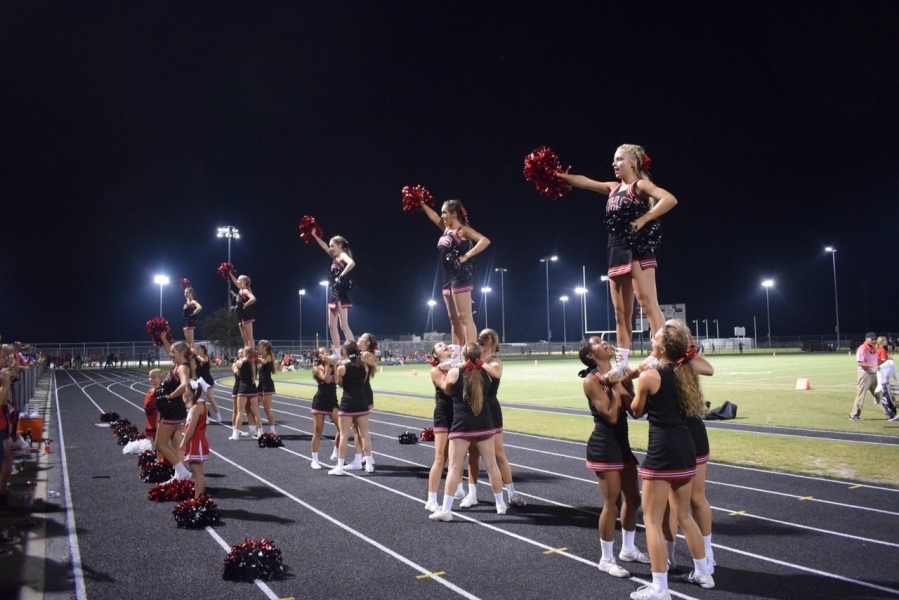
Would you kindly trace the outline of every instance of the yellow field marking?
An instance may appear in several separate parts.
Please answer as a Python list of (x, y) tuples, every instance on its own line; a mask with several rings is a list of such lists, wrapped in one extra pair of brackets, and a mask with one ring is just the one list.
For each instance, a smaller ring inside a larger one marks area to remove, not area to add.
[(807, 496), (805, 497), (799, 497), (798, 499), (801, 501), (810, 500), (814, 498), (811, 496)]
[(861, 485), (853, 485), (848, 488), (849, 490), (853, 490), (858, 489), (864, 487)]
[(422, 579), (440, 576), (447, 574), (443, 571), (437, 571), (439, 572), (434, 572), (416, 576), (417, 579)]
[(567, 548), (562, 547), (564, 548), (559, 548), (547, 550), (542, 553), (546, 555), (563, 552), (567, 551)]
[(742, 511), (736, 511), (729, 514), (729, 516), (734, 516), (741, 515), (745, 514), (746, 511), (744, 510), (740, 510)]

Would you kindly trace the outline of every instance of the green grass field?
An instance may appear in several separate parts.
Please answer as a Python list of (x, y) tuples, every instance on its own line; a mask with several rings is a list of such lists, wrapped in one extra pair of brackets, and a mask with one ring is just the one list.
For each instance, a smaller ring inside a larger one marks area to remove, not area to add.
[[(736, 423), (899, 436), (899, 422), (890, 422), (869, 396), (861, 422), (850, 422), (848, 417), (855, 394), (856, 369), (855, 357), (844, 354), (788, 354), (767, 355), (707, 355), (717, 371), (715, 376), (701, 379), (707, 400), (715, 407), (728, 399), (739, 407)], [(730, 431), (709, 430), (713, 461), (770, 468), (794, 472), (899, 486), (899, 476), (893, 467), (899, 448), (880, 444), (862, 444)], [(506, 359), (499, 401), (547, 407), (587, 408), (577, 373), (582, 367), (577, 359)], [(428, 417), (432, 414), (432, 404), (425, 400), (391, 395), (391, 391), (430, 396), (434, 390), (429, 377), (429, 365), (384, 366), (374, 381), (377, 410)], [(504, 411), (505, 429), (574, 440), (587, 440), (593, 427), (589, 417), (543, 414), (508, 408)], [(631, 421), (631, 444), (636, 448), (644, 448), (647, 435), (645, 421)], [(279, 393), (309, 398), (315, 392), (312, 387), (280, 386)], [(278, 375), (277, 380), (311, 382), (310, 371)], [(795, 389), (798, 378), (808, 378), (812, 389), (800, 391)]]

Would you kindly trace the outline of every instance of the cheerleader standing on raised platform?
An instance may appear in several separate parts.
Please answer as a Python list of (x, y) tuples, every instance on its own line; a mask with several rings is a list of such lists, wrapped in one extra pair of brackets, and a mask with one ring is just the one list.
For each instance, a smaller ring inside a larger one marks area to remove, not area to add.
[(244, 346), (251, 348), (255, 348), (255, 344), (253, 332), (255, 317), (255, 310), (256, 298), (251, 289), (251, 279), (246, 275), (235, 276), (233, 272), (229, 272), (231, 280), (238, 289), (236, 300), (236, 311), (239, 322), (239, 328)]
[(205, 477), (203, 467), (203, 463), (209, 459), (209, 446), (206, 438), (207, 420), (206, 402), (202, 392), (199, 388), (195, 394), (188, 393), (188, 397), (194, 397), (188, 401), (189, 410), (183, 436), (180, 445), (181, 450), (193, 476), (195, 484), (195, 498), (199, 498), (205, 495)]
[(443, 205), (439, 215), (426, 204), (422, 204), (422, 208), (428, 217), (443, 233), (438, 242), (443, 273), (443, 296), (451, 323), (452, 341), (457, 358), (462, 355), (461, 348), (463, 344), (476, 342), (476, 330), (472, 314), (473, 266), (471, 259), (489, 246), (490, 240), (472, 228), (469, 223), (466, 210), (459, 200), (448, 200)]
[(450, 464), (447, 474), (442, 507), (428, 516), (433, 521), (451, 521), (455, 490), (461, 482), (466, 453), (475, 446), (483, 459), (494, 494), (497, 514), (505, 514), (508, 508), (503, 499), (502, 478), (496, 461), (493, 437), (495, 432), (489, 406), (484, 400), (490, 385), (490, 377), (483, 369), (480, 346), (469, 342), (463, 349), (464, 364), (449, 370), (442, 391), (453, 396), (453, 421), (449, 437), (449, 450)]
[(620, 384), (612, 383), (604, 374), (611, 372), (611, 360), (615, 349), (607, 342), (596, 336), (590, 336), (582, 342), (579, 352), (580, 361), (589, 368), (578, 373), (584, 379), (583, 388), (594, 423), (594, 429), (587, 443), (587, 468), (596, 473), (603, 503), (598, 526), (601, 547), (600, 570), (615, 577), (629, 577), (630, 573), (616, 563), (613, 548), (616, 518), (619, 505), (623, 540), (619, 558), (626, 562), (649, 563), (649, 558), (635, 547), (634, 541), (640, 498), (637, 476), (637, 461), (633, 454), (629, 443), (627, 417), (624, 404), (633, 400)]
[(344, 334), (345, 341), (353, 341), (354, 337), (348, 322), (348, 309), (353, 307), (348, 295), (353, 282), (347, 277), (356, 265), (346, 239), (340, 236), (333, 236), (327, 244), (313, 230), (311, 233), (322, 249), (333, 259), (329, 272), (329, 298), (328, 303), (329, 315), (328, 324), (332, 342), (332, 356), (335, 361), (341, 356), (341, 347), (338, 329), (338, 323)]
[(183, 307), (183, 329), (185, 340), (190, 348), (194, 350), (194, 332), (198, 320), (197, 315), (202, 309), (202, 307), (196, 298), (194, 289), (191, 285), (187, 285), (184, 289), (185, 303)]
[(652, 571), (652, 583), (631, 594), (631, 598), (638, 600), (669, 598), (667, 577), (668, 559), (663, 531), (665, 510), (667, 505), (683, 531), (694, 562), (690, 580), (706, 588), (714, 588), (700, 530), (691, 514), (692, 479), (696, 474), (696, 451), (686, 423), (687, 417), (700, 415), (704, 409), (696, 372), (691, 364), (690, 340), (681, 328), (665, 324), (653, 336), (653, 353), (659, 357), (659, 368), (644, 370), (640, 375), (632, 410), (635, 417), (649, 416), (649, 439), (647, 455), (638, 473), (643, 480), (642, 494), (644, 519)]
[(213, 410), (212, 418), (217, 421), (221, 422), (222, 418), (219, 408), (214, 396), (214, 387), (215, 381), (211, 374), (211, 366), (207, 348), (205, 344), (200, 344), (196, 346), (197, 377), (205, 383), (200, 385), (204, 387), (204, 395), (208, 404), (212, 406)]
[[(485, 401), (489, 405), (493, 423), (496, 433), (493, 438), (496, 459), (502, 478), (504, 487), (509, 497), (509, 505), (521, 507), (526, 505), (525, 499), (515, 490), (512, 478), (511, 467), (505, 453), (503, 442), (503, 422), (502, 411), (497, 395), (503, 371), (503, 362), (495, 355), (499, 350), (499, 336), (493, 329), (484, 329), (479, 333), (478, 342), (482, 351), (483, 369), (491, 377), (491, 384), (487, 391)], [(479, 454), (477, 448), (470, 448), (469, 453), (469, 483), (468, 494), (460, 503), (460, 508), (468, 508), (478, 504), (477, 495), (477, 486), (479, 470)]]
[[(339, 422), (338, 404), (336, 386), (335, 366), (330, 360), (330, 352), (326, 347), (318, 348), (316, 362), (313, 368), (313, 376), (319, 386), (312, 400), (311, 412), (313, 419), (313, 434), (311, 444), (312, 457), (311, 468), (317, 470), (322, 468), (319, 461), (319, 449), (326, 416), (330, 416), (335, 424)], [(338, 448), (341, 434), (338, 432), (331, 457), (332, 461), (338, 459)]]
[[(348, 470), (362, 470), (362, 447), (367, 452), (365, 470), (370, 473), (374, 473), (374, 463), (371, 453), (371, 444), (368, 427), (370, 411), (363, 384), (368, 376), (368, 368), (362, 360), (359, 348), (355, 341), (344, 342), (343, 351), (347, 361), (336, 368), (337, 382), (344, 390), (339, 405), (339, 425), (340, 435), (337, 466), (329, 471), (328, 475), (345, 475)], [(356, 429), (354, 461), (346, 466), (346, 457), (351, 426)]]
[[(655, 278), (656, 258), (651, 248), (638, 251), (631, 248), (622, 236), (610, 233), (608, 242), (609, 250), (608, 274), (613, 305), (615, 309), (617, 345), (621, 364), (627, 365), (632, 337), (633, 298), (635, 294), (650, 323), (651, 331), (656, 332), (663, 326), (664, 318), (658, 303)], [(606, 207), (607, 214), (617, 210), (627, 203), (640, 202), (647, 203), (649, 210), (630, 224), (634, 232), (641, 230), (651, 221), (657, 219), (672, 209), (677, 203), (677, 199), (669, 192), (650, 181), (648, 173), (650, 161), (641, 146), (626, 144), (619, 147), (614, 155), (612, 167), (618, 182), (599, 182), (580, 175), (556, 173), (558, 177), (575, 187), (586, 189), (609, 196)]]
[[(258, 385), (259, 397), (268, 422), (268, 433), (276, 434), (275, 421), (271, 406), (275, 388), (273, 377), (276, 359), (273, 353), (273, 348), (271, 343), (266, 340), (261, 340), (258, 345), (259, 356), (257, 360), (258, 366)], [(261, 418), (258, 423), (261, 434), (262, 430)]]

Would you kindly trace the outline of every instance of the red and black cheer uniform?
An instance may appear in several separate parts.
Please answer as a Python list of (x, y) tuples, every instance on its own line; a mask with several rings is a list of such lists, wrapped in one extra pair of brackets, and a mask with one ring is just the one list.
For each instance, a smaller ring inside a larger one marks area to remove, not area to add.
[[(608, 239), (609, 256), (608, 273), (609, 278), (628, 274), (632, 271), (632, 261), (638, 261), (642, 269), (654, 269), (658, 266), (653, 250), (649, 249), (643, 252), (635, 252), (622, 237), (610, 233)], [(623, 203), (634, 202), (645, 202), (635, 193), (636, 181), (626, 187), (619, 183), (612, 189), (607, 201), (606, 212), (609, 213), (618, 209)]]
[(259, 365), (258, 370), (258, 390), (259, 394), (270, 395), (275, 393), (275, 387), (273, 377), (274, 364), (273, 359), (266, 363)]
[(197, 324), (198, 317), (194, 314), (195, 308), (190, 302), (186, 302), (183, 307), (183, 329), (195, 329)]
[(489, 405), (486, 401), (486, 395), (491, 383), (491, 379), (488, 374), (481, 369), (470, 372), (469, 376), (480, 376), (484, 399), (481, 411), (478, 415), (474, 415), (469, 399), (464, 392), (464, 365), (457, 367), (459, 371), (459, 377), (452, 387), (453, 409), (453, 421), (449, 435), (449, 439), (479, 439), (493, 436), (495, 432), (491, 410)]
[[(492, 423), (496, 433), (501, 433), (503, 430), (503, 419), (501, 407), (498, 400), (498, 390), (500, 383), (500, 378), (495, 379), (491, 378), (491, 383), (485, 394), (485, 402), (490, 408), (492, 419)], [(490, 357), (486, 362), (488, 363), (494, 360), (495, 357)]]
[(317, 380), (318, 384), (317, 390), (312, 400), (311, 414), (316, 414), (331, 415), (333, 410), (338, 404), (336, 385), (331, 374), (330, 368), (326, 369), (328, 381)]
[(646, 411), (649, 423), (649, 439), (647, 453), (643, 463), (639, 470), (639, 476), (644, 479), (678, 480), (692, 478), (696, 473), (696, 449), (686, 423), (686, 418), (680, 407), (673, 364), (669, 363), (658, 368), (661, 381), (658, 393), (647, 396)]
[(202, 379), (210, 388), (214, 386), (215, 381), (211, 374), (211, 369), (210, 360), (208, 359), (205, 361), (201, 361), (197, 360), (197, 366), (196, 373), (197, 379)]
[[(586, 453), (586, 467), (595, 472), (621, 471), (637, 465), (637, 461), (631, 450), (628, 434), (628, 425), (626, 415), (623, 410), (615, 425), (609, 422), (597, 410), (588, 396), (588, 406), (594, 421), (594, 430), (588, 439)], [(599, 379), (604, 392), (612, 399), (614, 391), (602, 381), (600, 374), (594, 367), (587, 376)]]
[(433, 416), (433, 427), (435, 433), (449, 433), (451, 427), (453, 423), (453, 397), (445, 393), (442, 388), (435, 383), (435, 406)]
[(258, 395), (258, 389), (255, 381), (253, 377), (253, 366), (250, 359), (244, 359), (239, 367), (237, 381), (237, 397), (254, 397)]
[(235, 300), (236, 308), (236, 313), (242, 324), (254, 323), (255, 319), (255, 302), (247, 307), (246, 303), (249, 299), (243, 295), (239, 293), (238, 294)]
[(442, 292), (443, 296), (473, 291), (473, 266), (470, 260), (464, 263), (460, 263), (459, 258), (473, 247), (471, 240), (463, 240), (459, 233), (461, 227), (454, 230), (446, 229), (438, 242), (438, 248), (440, 252), (443, 272), (443, 281)]
[(185, 422), (187, 415), (187, 411), (182, 396), (172, 397), (169, 395), (181, 385), (181, 381), (177, 374), (177, 366), (174, 366), (172, 370), (164, 379), (162, 383), (162, 397), (157, 397), (156, 403), (157, 409), (164, 423), (172, 425), (174, 424), (179, 425)]
[(341, 384), (343, 391), (341, 399), (338, 407), (340, 416), (352, 417), (367, 416), (370, 412), (367, 396), (365, 392), (365, 381), (368, 375), (367, 367), (360, 360), (357, 365), (350, 361), (345, 364), (345, 372)]
[(348, 295), (349, 291), (352, 287), (352, 281), (346, 277), (339, 277), (346, 265), (346, 263), (339, 258), (333, 260), (330, 268), (329, 275), (330, 286), (329, 287), (329, 308), (334, 309), (338, 308), (338, 304), (343, 308), (351, 308), (352, 304)]

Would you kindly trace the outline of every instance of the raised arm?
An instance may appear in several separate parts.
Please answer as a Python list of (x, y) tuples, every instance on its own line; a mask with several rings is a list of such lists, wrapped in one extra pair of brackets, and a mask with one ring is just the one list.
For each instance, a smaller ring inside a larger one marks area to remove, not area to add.
[(442, 217), (428, 205), (422, 203), (422, 209), (428, 217), (441, 231), (444, 229), (444, 225)]
[(310, 232), (320, 247), (330, 256), (330, 250), (328, 244), (318, 236), (314, 230)]
[(602, 182), (593, 180), (585, 176), (563, 173), (556, 173), (556, 176), (565, 181), (574, 187), (593, 191), (604, 195), (608, 195), (616, 184), (615, 182)]
[(454, 368), (448, 371), (444, 379), (442, 387), (444, 392), (448, 395), (451, 395), (453, 385), (457, 382), (460, 375), (460, 369)]

